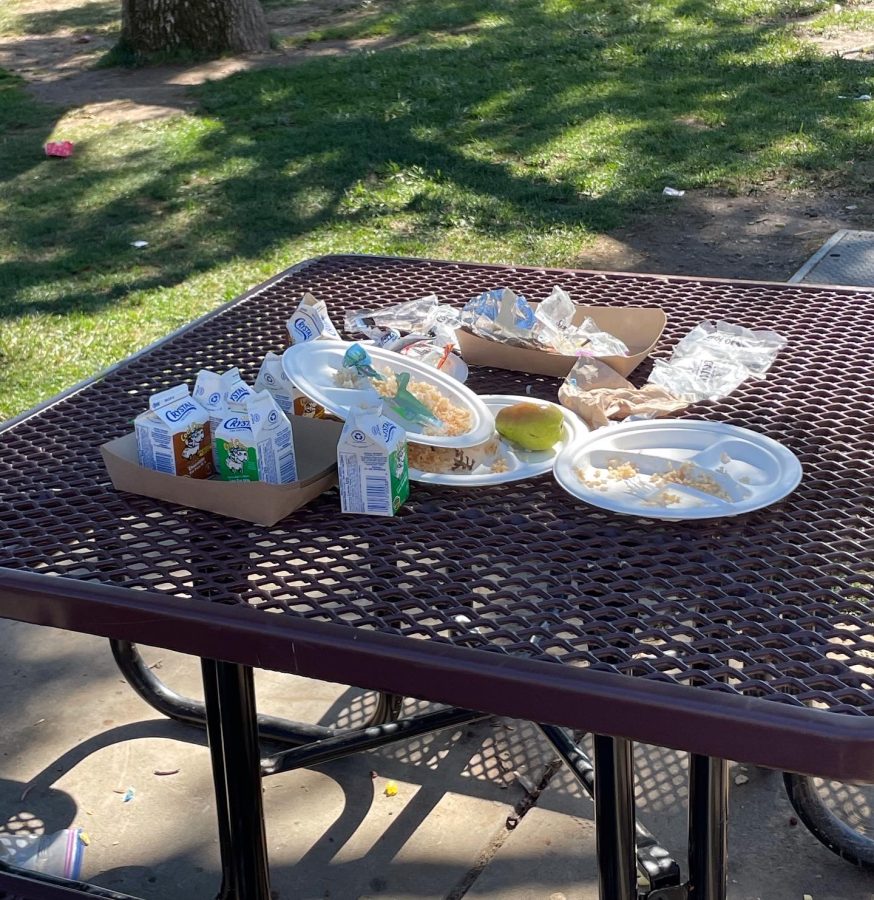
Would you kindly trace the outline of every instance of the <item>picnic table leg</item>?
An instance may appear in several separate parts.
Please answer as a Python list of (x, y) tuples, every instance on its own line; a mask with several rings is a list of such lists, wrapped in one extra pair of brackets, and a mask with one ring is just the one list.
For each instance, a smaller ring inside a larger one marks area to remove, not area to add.
[(725, 900), (727, 892), (727, 830), (728, 808), (728, 765), (725, 760), (690, 754), (688, 839), (689, 853), (689, 900)]
[(635, 900), (637, 893), (634, 790), (632, 759), (632, 742), (623, 739), (594, 735), (595, 812), (597, 856), (600, 900)]
[(204, 659), (202, 665), (209, 745), (211, 755), (216, 799), (222, 872), (222, 885), (216, 900), (270, 900), (269, 876), (264, 821), (253, 673), (250, 667)]

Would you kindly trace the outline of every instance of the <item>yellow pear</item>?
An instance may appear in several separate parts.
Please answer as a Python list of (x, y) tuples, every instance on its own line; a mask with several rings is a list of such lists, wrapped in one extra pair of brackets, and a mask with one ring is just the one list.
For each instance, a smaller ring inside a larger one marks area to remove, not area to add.
[(500, 435), (523, 449), (533, 451), (550, 449), (562, 437), (563, 414), (558, 406), (538, 404), (533, 402), (522, 402), (500, 409), (495, 418), (496, 429)]

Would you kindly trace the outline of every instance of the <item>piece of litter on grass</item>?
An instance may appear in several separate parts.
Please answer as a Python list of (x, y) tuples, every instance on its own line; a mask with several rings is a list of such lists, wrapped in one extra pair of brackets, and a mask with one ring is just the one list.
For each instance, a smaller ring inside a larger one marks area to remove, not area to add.
[(168, 776), (177, 774), (181, 770), (177, 769), (158, 769), (154, 770), (153, 774), (157, 776)]
[(138, 240), (131, 243), (131, 246), (138, 249), (141, 249), (149, 245), (149, 241)]
[(845, 209), (850, 210), (855, 210), (859, 207), (855, 204), (853, 204), (845, 206)]
[(387, 797), (392, 797), (398, 795), (398, 786), (394, 781), (390, 781), (386, 784), (384, 792)]
[(745, 775), (739, 773), (734, 780), (735, 784), (740, 785), (745, 784), (749, 782), (749, 778)]
[(44, 151), (47, 156), (64, 158), (69, 157), (73, 154), (74, 148), (73, 142), (65, 140), (66, 141), (57, 141), (47, 142), (44, 146)]
[(838, 99), (852, 100), (861, 101), (871, 101), (873, 95), (869, 94), (862, 94), (854, 97), (847, 95), (838, 95)]
[(677, 189), (669, 186), (665, 186), (662, 192), (663, 195), (671, 197), (681, 197), (685, 195), (685, 190)]
[(122, 798), (122, 802), (126, 803), (130, 802), (134, 799), (135, 795), (135, 789), (132, 787), (128, 787), (124, 794)]

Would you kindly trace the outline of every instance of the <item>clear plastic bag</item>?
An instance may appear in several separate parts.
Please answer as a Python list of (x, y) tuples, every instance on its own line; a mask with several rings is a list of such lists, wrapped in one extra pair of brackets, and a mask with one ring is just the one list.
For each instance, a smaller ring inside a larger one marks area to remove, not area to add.
[(713, 401), (726, 397), (747, 379), (764, 377), (779, 351), (786, 343), (786, 339), (774, 331), (754, 331), (739, 325), (722, 321), (715, 323), (705, 321), (694, 328), (678, 343), (669, 361), (655, 360), (649, 381), (690, 402)]
[(670, 392), (673, 396), (692, 402), (707, 400), (715, 401), (726, 396), (736, 389), (750, 374), (743, 365), (700, 352), (666, 362), (662, 360), (654, 361), (649, 383), (657, 385)]
[(674, 351), (672, 359), (700, 355), (703, 350), (710, 356), (741, 364), (753, 377), (763, 377), (770, 367), (779, 352), (788, 341), (776, 332), (768, 330), (755, 331), (736, 324), (723, 321), (711, 322), (706, 320), (694, 328), (679, 343)]
[(373, 329), (392, 330), (400, 334), (413, 332), (428, 333), (437, 309), (440, 305), (436, 295), (432, 294), (421, 298), (377, 309), (359, 309), (348, 312), (344, 319), (344, 329), (351, 334), (365, 334), (370, 337), (369, 331)]
[(556, 286), (550, 295), (533, 309), (523, 296), (506, 289), (488, 291), (468, 302), (462, 311), (462, 323), (479, 335), (494, 340), (534, 349), (542, 349), (567, 355), (606, 356), (623, 356), (628, 354), (628, 347), (616, 337), (601, 330), (589, 316), (579, 326), (572, 323), (577, 308), (566, 291)]

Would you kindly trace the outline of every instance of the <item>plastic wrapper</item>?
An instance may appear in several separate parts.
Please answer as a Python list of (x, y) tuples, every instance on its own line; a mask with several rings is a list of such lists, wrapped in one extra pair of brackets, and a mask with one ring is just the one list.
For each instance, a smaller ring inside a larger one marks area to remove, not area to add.
[(488, 338), (530, 346), (536, 345), (535, 327), (537, 322), (534, 312), (523, 295), (517, 295), (509, 289), (497, 289), (486, 291), (466, 304), (461, 313), (461, 323), (476, 333)]
[(468, 375), (467, 364), (453, 352), (458, 347), (455, 330), (460, 321), (459, 310), (439, 303), (435, 294), (379, 310), (357, 310), (346, 315), (343, 325), (348, 332), (365, 335), (378, 347), (409, 356), (441, 370), (463, 383)]
[(663, 388), (678, 397), (683, 398), (691, 403), (707, 400), (715, 401), (727, 396), (737, 388), (749, 375), (748, 370), (741, 364), (711, 356), (705, 352), (698, 352), (669, 362), (658, 360), (654, 362), (649, 382)]
[(463, 359), (454, 353), (452, 342), (433, 338), (426, 338), (413, 341), (398, 349), (399, 353), (410, 357), (442, 371), (462, 383), (466, 381), (468, 374), (468, 368)]
[(702, 350), (711, 356), (737, 363), (745, 367), (752, 376), (761, 377), (765, 375), (779, 352), (787, 343), (787, 339), (776, 332), (768, 330), (754, 331), (739, 325), (723, 321), (712, 322), (706, 321), (693, 328), (679, 343), (673, 353), (672, 360), (701, 354)]
[(747, 379), (764, 377), (779, 351), (786, 343), (786, 339), (774, 331), (754, 331), (739, 325), (721, 321), (714, 324), (706, 320), (694, 328), (678, 344), (669, 361), (656, 360), (649, 381), (690, 402), (713, 401), (726, 397)]
[(688, 402), (673, 395), (660, 386), (651, 384), (639, 389), (606, 365), (595, 359), (581, 357), (574, 366), (559, 389), (558, 396), (560, 403), (574, 412), (592, 428), (602, 427), (612, 421), (619, 421), (629, 418), (654, 418), (667, 416), (688, 407)]
[(412, 332), (427, 333), (437, 318), (446, 313), (437, 313), (440, 306), (437, 296), (432, 294), (421, 298), (377, 309), (359, 309), (348, 312), (344, 319), (344, 329), (351, 334), (364, 334), (373, 339), (372, 331), (376, 329), (381, 333), (392, 330), (399, 335)]
[(574, 326), (573, 319), (576, 307), (569, 295), (557, 285), (548, 297), (538, 305), (534, 313), (538, 326), (536, 330), (536, 340), (546, 348), (567, 355), (581, 354), (594, 357), (609, 356), (624, 356), (628, 354), (628, 347), (618, 338), (600, 330), (596, 323), (590, 317), (586, 317), (580, 325)]
[(534, 309), (522, 295), (517, 295), (508, 289), (487, 291), (467, 303), (461, 314), (462, 324), (482, 337), (531, 349), (546, 350), (564, 355), (611, 356), (624, 356), (628, 354), (628, 347), (616, 337), (600, 330), (592, 318), (587, 318), (579, 325), (572, 324), (576, 308), (569, 295), (559, 287), (555, 287), (550, 295)]

